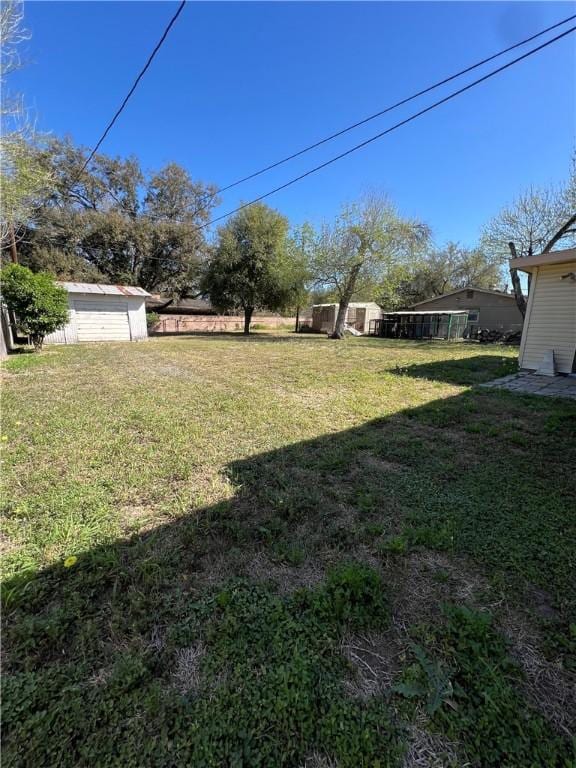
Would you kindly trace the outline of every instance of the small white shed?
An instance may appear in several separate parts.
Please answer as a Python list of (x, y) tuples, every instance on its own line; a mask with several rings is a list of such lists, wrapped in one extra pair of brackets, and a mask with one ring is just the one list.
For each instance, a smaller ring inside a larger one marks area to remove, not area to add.
[(554, 369), (559, 373), (570, 374), (576, 373), (576, 248), (559, 251), (510, 260), (510, 266), (529, 273), (532, 277), (523, 329), (519, 359), (520, 368), (552, 373)]
[[(368, 334), (370, 327), (370, 321), (381, 317), (382, 311), (380, 306), (374, 302), (349, 302), (345, 323), (348, 327), (352, 327), (362, 334)], [(338, 303), (312, 305), (312, 330), (319, 332), (332, 333), (335, 327), (338, 311)]]
[(58, 284), (67, 290), (70, 310), (68, 323), (62, 328), (47, 336), (45, 340), (45, 344), (66, 344), (99, 341), (135, 341), (147, 338), (145, 300), (150, 294), (140, 287), (82, 283), (62, 282)]

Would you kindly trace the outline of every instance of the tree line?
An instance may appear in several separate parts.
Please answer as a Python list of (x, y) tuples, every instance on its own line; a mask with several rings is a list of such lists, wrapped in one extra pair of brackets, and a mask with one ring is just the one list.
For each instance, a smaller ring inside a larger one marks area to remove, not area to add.
[[(218, 310), (243, 312), (247, 334), (254, 311), (263, 310), (287, 312), (313, 302), (332, 301), (340, 303), (334, 337), (342, 337), (347, 306), (353, 300), (375, 301), (392, 311), (453, 290), (470, 286), (492, 288), (507, 282), (505, 266), (511, 255), (525, 256), (573, 242), (576, 205), (574, 162), (566, 185), (543, 190), (529, 189), (485, 226), (478, 246), (470, 249), (453, 242), (435, 248), (430, 227), (424, 221), (404, 216), (387, 196), (372, 192), (343, 207), (331, 222), (294, 226), (278, 211), (261, 202), (244, 208), (230, 218), (209, 237), (206, 226), (219, 202), (214, 185), (193, 179), (187, 170), (175, 163), (145, 174), (135, 156), (124, 159), (98, 153), (83, 172), (87, 150), (75, 146), (70, 139), (52, 138), (47, 142), (26, 145), (23, 164), (2, 169), (3, 184), (14, 190), (22, 165), (38, 169), (28, 175), (42, 180), (37, 196), (26, 190), (26, 201), (18, 206), (2, 205), (2, 261), (14, 260), (36, 272), (48, 272), (60, 280), (133, 284), (169, 299), (206, 296)], [(525, 309), (525, 297), (516, 274), (509, 275), (522, 313)]]
[[(136, 157), (120, 158), (98, 153), (87, 163), (88, 151), (67, 138), (36, 136), (22, 120), (18, 97), (4, 98), (0, 141), (2, 196), (0, 223), (2, 265), (15, 260), (35, 273), (48, 273), (60, 280), (133, 284), (168, 298), (207, 296), (218, 310), (243, 312), (246, 334), (256, 310), (287, 311), (317, 301), (336, 301), (339, 307), (334, 338), (342, 338), (347, 307), (352, 300), (374, 300), (388, 309), (398, 309), (464, 286), (491, 288), (507, 283), (506, 266), (510, 256), (525, 256), (575, 242), (576, 212), (576, 178), (574, 157), (566, 184), (542, 189), (528, 189), (487, 223), (476, 247), (470, 249), (452, 241), (437, 248), (427, 222), (404, 216), (387, 196), (372, 192), (344, 206), (331, 222), (293, 226), (280, 212), (260, 202), (243, 208), (210, 235), (207, 227), (219, 202), (216, 185), (194, 179), (184, 167), (173, 162), (155, 171), (145, 173)], [(3, 4), (1, 23), (4, 90), (7, 76), (15, 67), (17, 46), (22, 37), (20, 4), (10, 1)], [(525, 313), (526, 301), (517, 271), (511, 270), (509, 276), (521, 313)]]

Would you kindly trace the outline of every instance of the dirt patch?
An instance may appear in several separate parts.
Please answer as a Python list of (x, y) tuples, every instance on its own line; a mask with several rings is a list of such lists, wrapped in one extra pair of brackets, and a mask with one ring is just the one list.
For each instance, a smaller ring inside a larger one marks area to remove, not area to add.
[(333, 759), (319, 753), (314, 753), (305, 759), (300, 768), (338, 768), (338, 763)]
[(379, 472), (391, 472), (396, 473), (404, 471), (410, 467), (400, 463), (386, 460), (379, 458), (368, 452), (363, 452), (358, 458), (358, 463), (361, 469), (367, 469)]
[(440, 734), (432, 733), (428, 730), (428, 718), (424, 713), (420, 712), (417, 717), (415, 723), (408, 727), (408, 744), (402, 768), (466, 768), (472, 764), (459, 758), (459, 745), (448, 740)]
[(281, 594), (288, 594), (300, 588), (315, 588), (322, 582), (325, 576), (324, 568), (318, 560), (309, 558), (298, 566), (291, 566), (281, 563), (275, 563), (263, 552), (257, 552), (254, 556), (245, 566), (245, 575), (253, 580), (262, 582), (267, 581), (273, 581)]
[(353, 698), (365, 700), (385, 692), (390, 689), (401, 668), (401, 663), (405, 653), (405, 645), (397, 634), (393, 631), (378, 633), (346, 635), (342, 640), (341, 647), (341, 652), (350, 663), (353, 673), (344, 683), (347, 694)]
[(508, 608), (500, 618), (501, 629), (511, 644), (511, 655), (519, 664), (526, 678), (522, 687), (531, 704), (543, 714), (560, 731), (572, 739), (576, 734), (576, 673), (567, 670), (559, 660), (547, 660), (540, 650), (541, 639), (538, 631), (521, 611)]
[(488, 580), (462, 558), (449, 557), (443, 553), (426, 550), (412, 553), (401, 558), (392, 555), (388, 556), (385, 566), (385, 578), (391, 586), (390, 592), (393, 602), (392, 608), (394, 620), (397, 625), (405, 627), (428, 620), (432, 621), (438, 617), (443, 602), (454, 600), (474, 604), (481, 593), (488, 590)]
[(195, 693), (199, 691), (201, 683), (200, 670), (200, 666), (202, 659), (205, 654), (205, 649), (202, 643), (200, 642), (186, 648), (180, 649), (176, 652), (175, 664), (175, 668), (172, 675), (172, 679), (174, 686), (180, 693), (185, 694)]

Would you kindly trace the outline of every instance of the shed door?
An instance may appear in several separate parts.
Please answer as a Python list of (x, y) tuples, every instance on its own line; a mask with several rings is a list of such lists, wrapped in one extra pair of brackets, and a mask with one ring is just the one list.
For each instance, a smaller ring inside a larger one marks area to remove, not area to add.
[(76, 322), (79, 342), (100, 341), (127, 341), (131, 339), (127, 302), (121, 298), (117, 299), (110, 297), (103, 297), (99, 299), (92, 298), (83, 299), (77, 298), (73, 301), (76, 315)]

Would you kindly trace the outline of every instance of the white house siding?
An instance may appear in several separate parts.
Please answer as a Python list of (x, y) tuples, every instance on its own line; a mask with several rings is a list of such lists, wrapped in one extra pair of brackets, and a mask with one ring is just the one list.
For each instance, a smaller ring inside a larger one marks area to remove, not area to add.
[(528, 369), (537, 369), (541, 364), (544, 354), (548, 350), (553, 349), (558, 373), (569, 373), (573, 371), (574, 359), (576, 352), (576, 281), (570, 278), (562, 279), (563, 276), (576, 271), (576, 261), (537, 267), (533, 272), (532, 279), (531, 293), (520, 353), (520, 367)]

